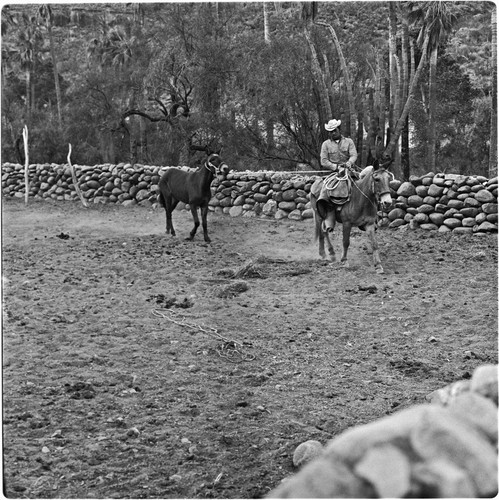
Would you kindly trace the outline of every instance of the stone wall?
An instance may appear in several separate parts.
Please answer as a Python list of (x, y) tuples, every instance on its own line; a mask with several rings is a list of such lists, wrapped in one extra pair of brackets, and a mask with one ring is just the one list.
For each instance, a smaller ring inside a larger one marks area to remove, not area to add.
[[(479, 176), (463, 176), (444, 174), (429, 174), (406, 183), (394, 179), (390, 185), (395, 207), (384, 216), (383, 223), (392, 228), (406, 227), (413, 229), (436, 230), (444, 232), (468, 233), (497, 231), (497, 178), (489, 180)], [(302, 220), (313, 217), (309, 199), (310, 188), (317, 176), (294, 173), (233, 171), (222, 181), (215, 180), (212, 185), (213, 196), (210, 205), (211, 210), (233, 216), (253, 217), (257, 216), (284, 219)], [(168, 167), (122, 164), (117, 165), (75, 166), (81, 189), (85, 198), (94, 203), (113, 203), (151, 207), (155, 205), (160, 176)], [(50, 198), (61, 201), (78, 200), (73, 184), (69, 165), (42, 164), (29, 166), (30, 195), (36, 199)], [(17, 164), (5, 163), (2, 167), (2, 191), (4, 196), (24, 197), (24, 167)], [(180, 209), (185, 208), (184, 204), (179, 204)]]
[(463, 233), (497, 231), (497, 178), (489, 180), (480, 176), (463, 176), (447, 174), (429, 174), (408, 182), (392, 181), (391, 187), (396, 193), (395, 208), (389, 212), (388, 216), (390, 229), (407, 225), (412, 228), (419, 228), (446, 232), (451, 231)]
[(471, 379), (456, 382), (429, 395), (430, 404), (420, 404), (365, 425), (352, 428), (334, 438), (320, 451), (320, 443), (303, 447), (312, 451), (313, 458), (296, 475), (286, 479), (270, 494), (269, 498), (466, 498), (495, 497), (498, 492), (497, 446), (498, 442), (498, 424), (497, 420), (498, 388), (497, 365), (485, 365), (476, 369)]

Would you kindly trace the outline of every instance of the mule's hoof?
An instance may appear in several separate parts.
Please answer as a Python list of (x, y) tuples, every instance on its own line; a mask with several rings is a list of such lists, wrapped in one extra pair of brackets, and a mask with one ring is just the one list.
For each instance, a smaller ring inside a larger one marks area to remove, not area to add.
[(376, 269), (376, 273), (379, 274), (384, 274), (384, 269), (381, 267), (377, 267)]
[(343, 261), (341, 262), (342, 266), (342, 267), (347, 268), (351, 267), (350, 266), (349, 262), (347, 261)]
[(205, 238), (205, 242), (209, 244), (211, 243), (211, 239), (209, 238)]

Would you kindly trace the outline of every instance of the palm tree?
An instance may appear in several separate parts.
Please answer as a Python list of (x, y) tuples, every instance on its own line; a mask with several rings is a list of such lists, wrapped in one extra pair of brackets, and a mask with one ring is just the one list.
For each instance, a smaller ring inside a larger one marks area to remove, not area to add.
[(390, 135), (390, 140), (383, 154), (384, 156), (392, 158), (394, 153), (397, 142), (405, 126), (406, 121), (414, 101), (414, 96), (421, 77), (422, 70), (426, 63), (427, 51), (430, 40), (429, 32), (426, 32), (423, 42), (421, 58), (413, 77), (412, 77), (408, 93), (407, 99), (404, 105), (402, 113), (396, 124), (394, 132)]
[[(313, 22), (317, 13), (317, 6), (316, 2), (304, 2), (302, 8), (302, 19), (304, 22), (304, 34), (310, 49), (312, 57), (311, 66), (320, 100), (319, 117), (320, 122), (327, 122), (331, 117), (331, 105), (329, 99), (328, 87), (325, 78), (324, 74), (321, 68), (317, 52), (311, 35), (310, 28), (311, 23)], [(325, 134), (321, 127), (321, 133), (325, 138)]]
[(47, 4), (42, 4), (39, 8), (38, 12), (40, 17), (44, 20), (47, 30), (49, 38), (49, 43), (53, 69), (57, 104), (58, 122), (60, 130), (62, 127), (62, 106), (61, 93), (59, 79), (58, 65), (55, 50), (54, 38), (52, 30), (53, 20), (53, 14), (51, 6)]
[(429, 41), (427, 50), (430, 62), (429, 67), (428, 124), (428, 163), (427, 167), (430, 171), (434, 171), (436, 158), (436, 116), (437, 65), (439, 48), (453, 28), (458, 19), (451, 2), (439, 1), (409, 2), (409, 21), (415, 24), (421, 23), (418, 39), (419, 44), (429, 36)]
[(355, 102), (352, 84), (351, 82), (350, 73), (343, 53), (342, 48), (335, 30), (331, 24), (323, 22), (316, 21), (315, 24), (325, 27), (329, 30), (332, 38), (339, 58), (345, 84), (349, 109), (347, 128), (350, 137), (354, 137), (353, 125), (355, 122), (356, 115), (355, 110)]
[(31, 118), (35, 103), (35, 98), (33, 76), (36, 64), (39, 57), (39, 51), (42, 41), (42, 36), (37, 23), (35, 17), (23, 13), (22, 18), (24, 29), (20, 31), (18, 35), (17, 46), (13, 54), (13, 58), (19, 62), (21, 70), (25, 72), (26, 78), (26, 106), (27, 116), (26, 121), (29, 129), (31, 124)]
[(137, 41), (136, 36), (128, 36), (123, 27), (119, 25), (109, 27), (104, 19), (101, 23), (101, 37), (90, 40), (87, 50), (87, 55), (91, 58), (97, 61), (100, 67), (111, 66), (119, 70), (128, 66), (130, 63), (134, 54), (134, 47)]

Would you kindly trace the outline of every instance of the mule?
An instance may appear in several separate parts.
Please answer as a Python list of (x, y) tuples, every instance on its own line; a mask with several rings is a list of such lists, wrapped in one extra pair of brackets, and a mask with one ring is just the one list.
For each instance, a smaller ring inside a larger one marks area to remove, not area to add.
[(229, 171), (229, 167), (224, 162), (218, 154), (210, 154), (204, 163), (194, 171), (186, 171), (179, 168), (170, 168), (164, 173), (159, 182), (158, 203), (165, 208), (166, 216), (166, 234), (176, 235), (172, 222), (172, 213), (179, 201), (183, 202), (189, 205), (193, 217), (194, 225), (187, 240), (193, 239), (200, 224), (198, 212), (200, 208), (201, 219), (205, 242), (212, 242), (208, 235), (207, 223), (208, 205), (211, 198), (211, 184), (215, 176), (221, 175), (225, 177)]
[(322, 258), (326, 258), (324, 247), (325, 240), (332, 262), (336, 260), (335, 252), (330, 240), (330, 236), (334, 230), (336, 222), (343, 223), (343, 248), (341, 262), (345, 268), (349, 266), (347, 254), (350, 243), (351, 228), (355, 226), (366, 232), (370, 240), (372, 248), (375, 271), (380, 274), (384, 272), (380, 258), (376, 232), (377, 213), (379, 203), (385, 209), (392, 204), (389, 183), (393, 178), (393, 174), (375, 162), (375, 166), (366, 167), (360, 174), (360, 179), (356, 180), (352, 179), (351, 186), (351, 194), (349, 200), (339, 207), (323, 200), (319, 200), (323, 179), (317, 179), (312, 186), (311, 190), (310, 199), (314, 217), (315, 229), (315, 240), (319, 239), (319, 253)]

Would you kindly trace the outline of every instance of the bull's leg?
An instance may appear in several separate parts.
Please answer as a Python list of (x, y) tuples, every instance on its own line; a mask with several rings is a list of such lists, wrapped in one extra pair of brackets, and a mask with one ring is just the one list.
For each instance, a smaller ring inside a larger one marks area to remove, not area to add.
[(206, 243), (211, 243), (211, 240), (208, 235), (207, 224), (208, 205), (201, 207), (201, 214), (202, 226), (204, 235), (204, 239)]
[(375, 269), (378, 274), (383, 274), (384, 270), (381, 263), (379, 252), (379, 248), (376, 235), (375, 224), (371, 224), (365, 228), (371, 244), (373, 259)]
[(166, 232), (168, 235), (170, 232), (172, 236), (176, 236), (175, 230), (174, 230), (172, 222), (172, 213), (179, 201), (171, 197), (165, 197), (165, 201), (166, 223)]
[(341, 259), (341, 261), (344, 267), (349, 267), (349, 264), (347, 258), (347, 254), (350, 242), (350, 236), (352, 227), (351, 223), (347, 222), (343, 222), (343, 251)]
[(194, 222), (194, 226), (190, 233), (190, 236), (185, 239), (189, 240), (193, 240), (194, 237), (200, 224), (200, 223), (197, 211), (197, 207), (193, 205), (190, 205), (190, 207), (192, 215)]

